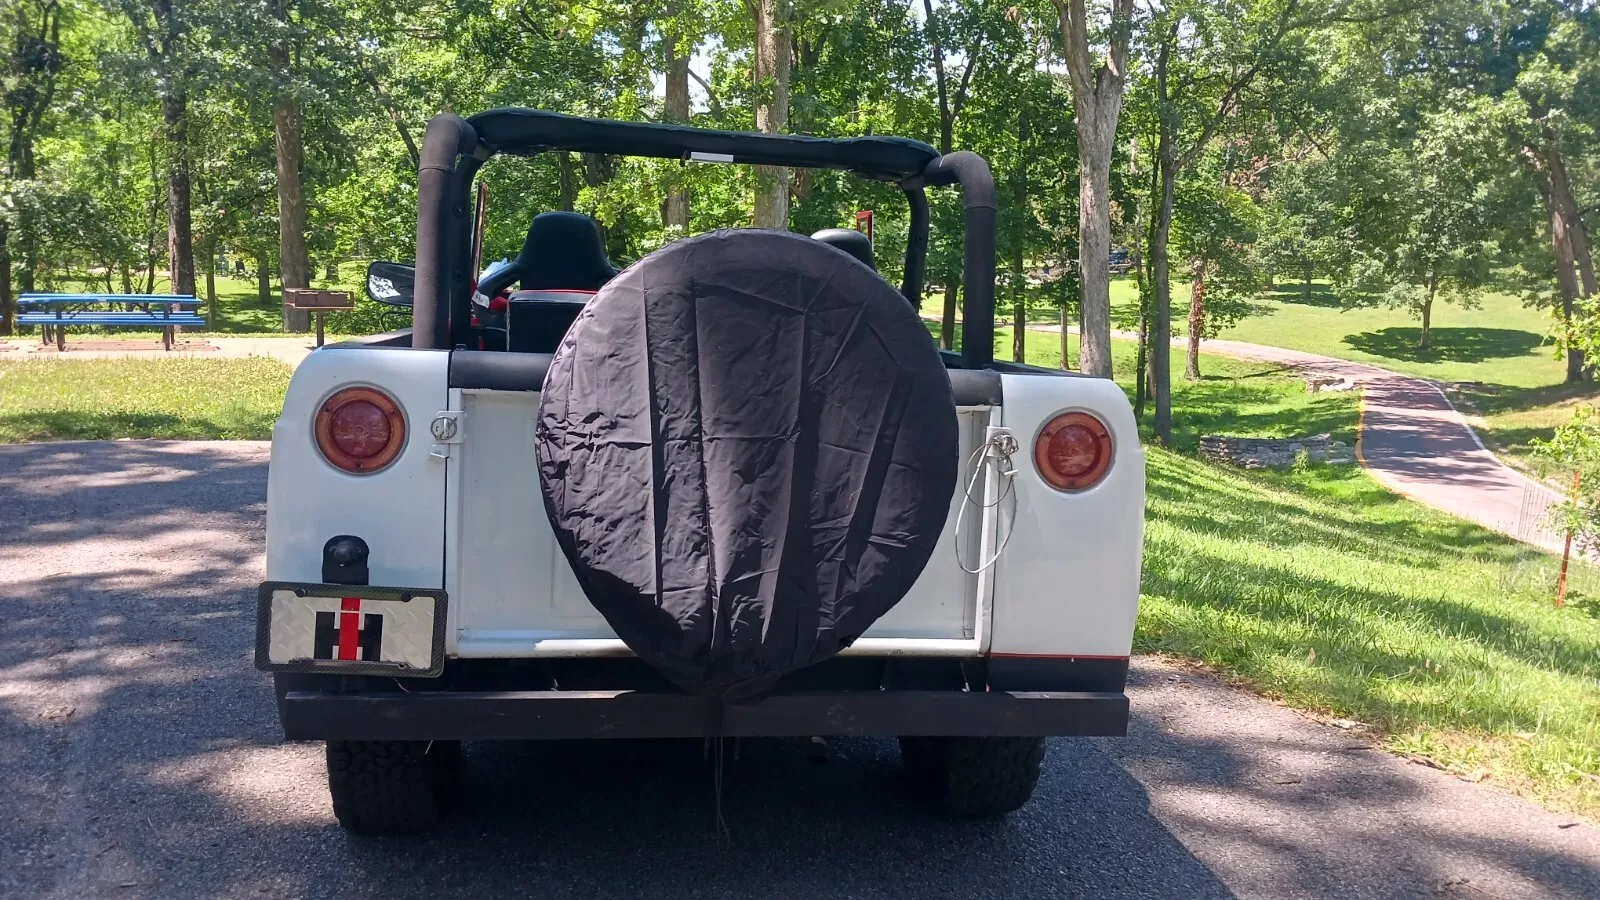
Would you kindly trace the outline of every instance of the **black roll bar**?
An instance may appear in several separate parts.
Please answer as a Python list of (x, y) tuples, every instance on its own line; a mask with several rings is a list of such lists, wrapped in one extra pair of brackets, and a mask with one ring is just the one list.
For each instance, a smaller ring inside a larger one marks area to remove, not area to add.
[(930, 213), (925, 191), (919, 186), (906, 186), (902, 188), (907, 200), (910, 214), (901, 293), (920, 315), (929, 232)]
[[(965, 203), (963, 335), (962, 366), (980, 370), (993, 362), (996, 199), (992, 174), (983, 158), (966, 150), (933, 158), (917, 173), (914, 167), (934, 151), (919, 142), (896, 138), (827, 139), (714, 131), (689, 127), (607, 122), (521, 110), (497, 110), (475, 116), (471, 122), (451, 113), (439, 113), (427, 125), (419, 161), (417, 247), (412, 347), (440, 350), (466, 346), (470, 337), (471, 249), (470, 206), (473, 178), (494, 153), (536, 153), (552, 147), (629, 155), (630, 141), (652, 142), (637, 156), (722, 152), (739, 160), (805, 167), (843, 168), (873, 177), (899, 177), (911, 211), (902, 294), (920, 310), (930, 215), (923, 185), (960, 185)], [(490, 129), (494, 141), (485, 141), (478, 126)]]
[(413, 348), (449, 349), (453, 285), (460, 280), (465, 263), (458, 255), (463, 233), (470, 242), (470, 230), (464, 228), (464, 196), (458, 192), (460, 170), (478, 166), (461, 164), (475, 157), (479, 142), (476, 132), (463, 118), (449, 113), (440, 113), (428, 121), (418, 167), (417, 249), (413, 309)]
[(964, 237), (962, 329), (962, 356), (964, 368), (981, 369), (993, 362), (994, 302), (996, 251), (996, 196), (993, 178), (987, 163), (982, 157), (969, 151), (958, 151), (934, 160), (925, 169), (923, 179), (930, 185), (960, 185), (965, 206)]

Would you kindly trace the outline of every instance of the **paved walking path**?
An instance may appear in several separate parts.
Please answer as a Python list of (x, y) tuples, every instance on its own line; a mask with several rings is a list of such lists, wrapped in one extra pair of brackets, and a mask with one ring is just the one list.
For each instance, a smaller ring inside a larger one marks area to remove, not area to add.
[[(1303, 352), (1228, 340), (1206, 340), (1202, 349), (1219, 355), (1289, 365), (1309, 374), (1326, 374), (1344, 378), (1361, 386), (1363, 399), (1357, 450), (1359, 459), (1376, 480), (1396, 493), (1549, 551), (1561, 553), (1564, 538), (1545, 526), (1550, 505), (1561, 500), (1556, 492), (1504, 464), (1484, 446), (1467, 421), (1435, 383), (1375, 366)], [(1029, 327), (1040, 332), (1059, 333), (1059, 326)], [(1134, 332), (1115, 332), (1118, 338), (1137, 340)], [(1177, 338), (1173, 345), (1182, 347), (1185, 339)]]
[(1409, 498), (1543, 548), (1560, 553), (1564, 539), (1544, 526), (1548, 508), (1560, 499), (1555, 492), (1506, 465), (1485, 448), (1465, 418), (1434, 383), (1374, 366), (1307, 353), (1226, 340), (1207, 340), (1203, 349), (1221, 355), (1290, 365), (1309, 373), (1339, 376), (1361, 385), (1363, 393), (1358, 455), (1371, 474), (1386, 487)]

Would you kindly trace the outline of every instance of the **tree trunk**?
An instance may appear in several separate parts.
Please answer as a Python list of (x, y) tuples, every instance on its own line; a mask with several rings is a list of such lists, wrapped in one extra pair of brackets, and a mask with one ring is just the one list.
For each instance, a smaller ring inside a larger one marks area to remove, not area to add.
[(1302, 295), (1304, 300), (1309, 303), (1313, 290), (1314, 264), (1308, 260), (1303, 262), (1303, 280)]
[(1191, 285), (1191, 297), (1188, 324), (1187, 354), (1185, 376), (1186, 380), (1199, 380), (1201, 376), (1199, 363), (1200, 345), (1204, 334), (1206, 317), (1205, 306), (1205, 289), (1206, 259), (1197, 257), (1193, 262), (1193, 273)]
[(1068, 311), (1069, 305), (1064, 298), (1059, 307), (1059, 329), (1061, 364), (1063, 370), (1071, 371), (1069, 316)]
[(1013, 360), (1018, 363), (1025, 362), (1025, 345), (1027, 322), (1027, 287), (1024, 239), (1027, 226), (1026, 216), (1028, 193), (1027, 169), (1025, 163), (1031, 136), (1031, 124), (1028, 111), (1025, 107), (1019, 111), (1018, 131), (1019, 163), (1011, 174), (1012, 186), (1012, 199), (1017, 231), (1013, 245), (1012, 261), (1014, 317), (1013, 330)]
[(258, 301), (263, 308), (271, 304), (271, 271), (269, 255), (263, 252), (257, 258), (257, 275)]
[(1579, 300), (1592, 296), (1596, 292), (1594, 271), (1586, 230), (1581, 219), (1561, 155), (1553, 149), (1533, 152), (1540, 178), (1540, 186), (1550, 218), (1552, 243), (1556, 262), (1556, 277), (1562, 296), (1562, 311), (1563, 329), (1566, 334), (1566, 382), (1580, 382), (1588, 377), (1584, 350), (1574, 344), (1571, 339), (1574, 328), (1573, 320)]
[[(37, 289), (35, 278), (38, 266), (37, 224), (33, 221), (32, 210), (25, 208), (17, 209), (17, 248), (15, 256), (19, 258), (20, 264), (16, 273), (16, 283), (15, 290), (19, 295), (33, 292)], [(30, 172), (19, 176), (19, 180), (31, 180), (34, 174)]]
[[(287, 303), (287, 289), (310, 288), (310, 266), (306, 245), (306, 206), (301, 176), (303, 156), (301, 110), (297, 99), (284, 93), (273, 106), (278, 210), (278, 259), (281, 285), (285, 290), (281, 324), (285, 332), (309, 332), (311, 315), (309, 311), (292, 309)], [(281, 77), (288, 78), (293, 59), (287, 42), (278, 42), (271, 49), (271, 58)], [(289, 7), (292, 0), (274, 0), (274, 15), (287, 28), (290, 20)]]
[(1079, 154), (1080, 213), (1079, 232), (1080, 305), (1083, 322), (1080, 334), (1080, 365), (1083, 372), (1104, 378), (1112, 375), (1109, 302), (1110, 200), (1110, 165), (1122, 103), (1131, 28), (1132, 0), (1113, 0), (1111, 7), (1111, 28), (1105, 61), (1102, 65), (1088, 47), (1089, 21), (1084, 0), (1055, 0), (1062, 37), (1062, 46), (1071, 85)]
[[(750, 7), (754, 15), (756, 36), (754, 75), (756, 99), (755, 122), (758, 131), (769, 135), (787, 132), (792, 54), (790, 24), (790, 0), (753, 0)], [(752, 225), (759, 228), (787, 229), (790, 171), (784, 167), (758, 166)]]
[[(667, 62), (665, 84), (665, 115), (667, 122), (675, 124), (687, 124), (689, 117), (689, 56), (678, 53), (676, 36), (669, 36), (670, 50)], [(669, 228), (676, 228), (683, 232), (687, 232), (690, 216), (690, 197), (687, 185), (676, 183), (669, 188), (663, 210), (663, 224)], [(677, 169), (675, 175), (682, 176), (682, 169)]]
[(1148, 363), (1148, 305), (1145, 299), (1145, 294), (1141, 290), (1140, 299), (1140, 310), (1137, 329), (1137, 345), (1135, 365), (1135, 391), (1134, 410), (1136, 419), (1142, 418), (1148, 397), (1148, 380), (1145, 376)]
[(1158, 56), (1156, 70), (1157, 97), (1160, 104), (1156, 172), (1160, 192), (1150, 240), (1150, 254), (1154, 294), (1153, 327), (1150, 340), (1151, 350), (1150, 377), (1154, 406), (1153, 432), (1159, 442), (1168, 446), (1171, 442), (1171, 406), (1170, 387), (1171, 325), (1169, 240), (1172, 221), (1178, 168), (1176, 143), (1179, 124), (1167, 108), (1169, 100), (1166, 78), (1170, 50), (1176, 40), (1176, 24), (1169, 37), (1163, 41)]
[(942, 347), (947, 350), (953, 350), (957, 324), (958, 293), (959, 289), (960, 275), (958, 270), (948, 273), (944, 287), (943, 314), (941, 322), (940, 338)]
[[(310, 268), (305, 239), (306, 221), (306, 206), (300, 174), (303, 153), (299, 106), (294, 100), (282, 100), (274, 106), (274, 126), (276, 150), (279, 248), (278, 257), (281, 286), (286, 289), (295, 288), (302, 289), (310, 287)], [(282, 325), (285, 332), (308, 332), (310, 327), (310, 311), (292, 309), (285, 300), (282, 310)]]
[(16, 309), (16, 300), (13, 290), (11, 267), (11, 257), (8, 226), (0, 220), (0, 335), (12, 335), (15, 329), (14, 320)]
[(1168, 246), (1174, 206), (1176, 171), (1170, 128), (1163, 128), (1160, 140), (1159, 156), (1161, 192), (1150, 247), (1154, 287), (1152, 325), (1150, 341), (1152, 396), (1155, 406), (1153, 429), (1156, 438), (1163, 444), (1171, 444), (1170, 358), (1171, 354), (1171, 309), (1170, 270)]
[(1026, 302), (1026, 291), (1020, 287), (1014, 291), (1013, 310), (1014, 317), (1013, 328), (1013, 361), (1021, 363), (1025, 361), (1025, 337), (1027, 325)]
[(1425, 298), (1421, 311), (1421, 329), (1418, 345), (1419, 349), (1427, 349), (1430, 345), (1431, 315), (1437, 288), (1437, 278), (1429, 278)]
[(206, 263), (205, 272), (205, 292), (206, 296), (208, 329), (217, 331), (218, 315), (215, 280), (216, 270), (216, 240), (213, 236), (205, 242)]
[(561, 210), (569, 212), (573, 211), (579, 190), (575, 166), (569, 152), (565, 151), (560, 151), (555, 154), (557, 163), (558, 173), (559, 205)]
[(1110, 277), (1108, 263), (1110, 248), (1110, 170), (1116, 113), (1112, 111), (1107, 133), (1100, 133), (1107, 123), (1094, 121), (1103, 118), (1103, 113), (1093, 111), (1087, 116), (1080, 112), (1077, 123), (1080, 158), (1079, 280), (1083, 325), (1080, 335), (1080, 366), (1083, 373), (1108, 378), (1112, 376), (1109, 300)]
[(161, 97), (168, 149), (171, 156), (168, 183), (168, 253), (172, 293), (193, 296), (196, 291), (192, 236), (192, 222), (187, 131), (187, 95), (181, 87)]
[(1578, 209), (1563, 158), (1559, 151), (1552, 149), (1547, 155), (1549, 161), (1553, 195), (1559, 199), (1567, 213), (1569, 224), (1568, 231), (1581, 289), (1581, 296), (1586, 299), (1595, 296), (1600, 287), (1597, 283), (1591, 248), (1586, 225)]

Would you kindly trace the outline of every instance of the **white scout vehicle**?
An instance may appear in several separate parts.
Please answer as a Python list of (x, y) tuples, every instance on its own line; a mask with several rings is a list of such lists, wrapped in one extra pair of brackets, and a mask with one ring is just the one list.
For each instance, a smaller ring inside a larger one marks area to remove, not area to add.
[[(367, 291), (376, 301), (412, 305), (412, 329), (321, 348), (296, 370), (273, 436), (268, 495), (267, 569), (258, 608), (257, 666), (274, 673), (279, 712), (288, 739), (325, 741), (334, 811), (345, 828), (376, 833), (427, 829), (450, 805), (464, 740), (896, 736), (912, 786), (955, 815), (992, 815), (1018, 809), (1033, 793), (1049, 735), (1124, 735), (1129, 713), (1125, 685), (1140, 583), (1145, 464), (1129, 402), (1114, 382), (993, 359), (995, 189), (985, 160), (898, 138), (817, 139), (590, 120), (515, 108), (432, 119), (421, 156), (416, 267), (374, 263)], [(835, 229), (810, 237), (753, 229), (677, 241), (617, 273), (593, 221), (571, 213), (538, 214), (520, 255), (474, 282), (481, 216), (472, 215), (475, 177), (491, 156), (555, 151), (842, 170), (897, 186), (910, 205), (900, 288), (879, 277), (866, 235)], [(955, 185), (964, 199), (964, 349), (939, 352), (918, 317), (930, 219), (925, 187)]]

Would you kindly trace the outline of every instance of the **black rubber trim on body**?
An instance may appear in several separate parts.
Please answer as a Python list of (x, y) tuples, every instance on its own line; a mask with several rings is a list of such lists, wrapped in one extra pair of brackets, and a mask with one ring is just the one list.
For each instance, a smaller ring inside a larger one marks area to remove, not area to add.
[(682, 694), (621, 691), (451, 691), (400, 693), (336, 693), (290, 690), (279, 705), (288, 740), (501, 740), (530, 739), (832, 736), (836, 735), (1034, 737), (1046, 735), (1121, 736), (1127, 732), (1128, 698), (1120, 692), (958, 691), (862, 691), (772, 695), (756, 703), (728, 703)]
[(987, 661), (987, 684), (993, 690), (1096, 691), (1120, 692), (1125, 689), (1129, 664), (1128, 658), (1015, 656), (993, 655)]
[(998, 372), (987, 370), (950, 369), (946, 371), (950, 378), (955, 403), (958, 407), (967, 406), (1003, 406), (1002, 380)]
[(539, 392), (542, 388), (544, 379), (553, 358), (553, 354), (493, 351), (457, 350), (451, 353), (448, 375), (449, 388), (466, 389)]
[(407, 328), (376, 334), (352, 337), (343, 341), (327, 345), (324, 349), (337, 348), (348, 349), (382, 347), (412, 348), (413, 328)]
[[(451, 353), (447, 385), (452, 388), (465, 389), (538, 392), (542, 389), (543, 381), (552, 359), (553, 354), (468, 350), (456, 350)], [(991, 370), (974, 370), (950, 369), (949, 373), (956, 406), (997, 406), (1003, 404), (1001, 373)]]

